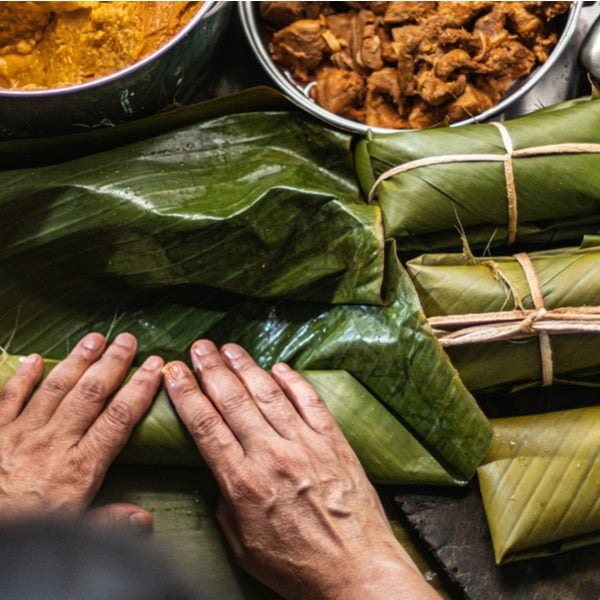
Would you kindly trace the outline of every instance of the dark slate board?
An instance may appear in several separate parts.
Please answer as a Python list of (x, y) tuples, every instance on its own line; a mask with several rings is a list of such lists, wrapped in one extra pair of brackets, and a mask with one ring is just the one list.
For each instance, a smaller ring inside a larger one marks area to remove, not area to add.
[(401, 493), (394, 496), (398, 505), (409, 523), (442, 566), (449, 577), (469, 600), (600, 600), (600, 545), (575, 550), (555, 556), (522, 561), (499, 566), (495, 565), (491, 542), (478, 488), (474, 485), (466, 490), (453, 490), (431, 493)]

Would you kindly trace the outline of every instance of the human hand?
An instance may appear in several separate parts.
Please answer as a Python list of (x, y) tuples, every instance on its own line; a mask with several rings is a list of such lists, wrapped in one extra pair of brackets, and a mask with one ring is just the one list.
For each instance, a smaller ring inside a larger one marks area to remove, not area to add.
[[(36, 354), (30, 355), (0, 392), (0, 519), (9, 519), (47, 516), (75, 516), (83, 513), (94, 497), (110, 465), (127, 440), (133, 427), (147, 410), (160, 384), (163, 362), (160, 357), (150, 357), (107, 405), (107, 401), (123, 381), (133, 361), (137, 347), (136, 339), (129, 333), (120, 334), (107, 349), (104, 337), (96, 332), (83, 338), (65, 360), (58, 364), (34, 393), (42, 377), (44, 368), (42, 358)], [(127, 524), (136, 529), (146, 529), (152, 526), (152, 514), (131, 504), (114, 504), (90, 510), (89, 517), (94, 523), (117, 527)]]
[(438, 598), (394, 536), (377, 495), (355, 455), (325, 405), (310, 385), (284, 363), (275, 365), (269, 377), (239, 345), (227, 344), (220, 353), (210, 341), (201, 340), (192, 347), (192, 362), (203, 391), (188, 368), (181, 362), (169, 363), (164, 369), (167, 389), (179, 415), (189, 430), (218, 483), (222, 494), (218, 515), (221, 526), (241, 566), (257, 578), (288, 598), (361, 598), (413, 598), (421, 600)]

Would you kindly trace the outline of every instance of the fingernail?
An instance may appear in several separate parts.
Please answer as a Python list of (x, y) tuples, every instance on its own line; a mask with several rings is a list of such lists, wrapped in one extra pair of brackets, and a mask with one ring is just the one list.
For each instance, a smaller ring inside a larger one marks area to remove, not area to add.
[(163, 374), (169, 379), (180, 379), (183, 375), (183, 370), (178, 364), (174, 363), (168, 363), (163, 370)]
[(152, 524), (146, 516), (140, 513), (132, 513), (129, 517), (129, 523), (134, 529), (144, 533), (152, 531)]
[(22, 360), (22, 364), (32, 364), (36, 363), (39, 359), (39, 355), (35, 354), (31, 354)]
[(121, 347), (129, 350), (134, 348), (136, 344), (135, 337), (128, 333), (120, 333), (115, 339), (113, 343)]
[(289, 372), (290, 368), (287, 364), (283, 363), (275, 363), (277, 364), (273, 365), (272, 370), (273, 372), (283, 374)]
[(204, 356), (214, 352), (214, 347), (212, 343), (207, 341), (199, 341), (194, 344), (193, 349), (194, 353), (200, 356)]
[(94, 351), (99, 350), (102, 346), (104, 342), (103, 337), (99, 334), (93, 333), (89, 334), (83, 338), (82, 344), (86, 349)]
[(160, 357), (156, 356), (151, 356), (146, 359), (142, 365), (142, 368), (149, 371), (155, 371), (159, 369), (163, 366), (163, 361)]
[(234, 360), (241, 358), (243, 354), (240, 348), (236, 345), (228, 345), (223, 350), (224, 355), (229, 359)]

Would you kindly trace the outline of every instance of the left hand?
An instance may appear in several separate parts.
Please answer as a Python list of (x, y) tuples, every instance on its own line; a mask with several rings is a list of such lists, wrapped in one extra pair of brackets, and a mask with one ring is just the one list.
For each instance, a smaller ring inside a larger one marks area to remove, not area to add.
[[(108, 400), (120, 386), (132, 364), (137, 348), (137, 340), (129, 333), (121, 333), (106, 350), (106, 339), (98, 333), (91, 333), (82, 339), (65, 360), (58, 364), (35, 391), (43, 375), (43, 361), (37, 353), (30, 355), (0, 392), (0, 519), (9, 519), (48, 516), (77, 516), (84, 512), (94, 497), (110, 465), (128, 439), (133, 428), (147, 410), (161, 382), (163, 360), (159, 357), (150, 357), (108, 404)], [(146, 529), (152, 525), (152, 515), (147, 511), (130, 504), (115, 504), (90, 511), (91, 521), (117, 527), (125, 523), (136, 529)]]

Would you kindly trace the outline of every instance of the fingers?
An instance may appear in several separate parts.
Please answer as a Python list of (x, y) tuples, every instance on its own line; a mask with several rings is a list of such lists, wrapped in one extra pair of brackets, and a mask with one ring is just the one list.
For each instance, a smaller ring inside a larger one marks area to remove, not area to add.
[(261, 412), (274, 429), (283, 437), (292, 439), (300, 427), (305, 427), (305, 424), (298, 414), (294, 406), (285, 395), (280, 387), (267, 372), (260, 368), (245, 350), (236, 344), (227, 344), (222, 349), (222, 354), (228, 366), (242, 382)]
[(139, 422), (150, 406), (160, 386), (162, 375), (163, 359), (157, 356), (150, 356), (116, 395), (85, 434), (77, 446), (84, 456), (91, 456), (100, 471), (104, 473), (128, 440), (135, 425)]
[(153, 525), (153, 517), (152, 513), (136, 505), (127, 503), (114, 503), (92, 509), (86, 512), (85, 518), (93, 525), (115, 532), (128, 532), (147, 534), (151, 533)]
[(137, 342), (134, 336), (128, 333), (120, 333), (99, 360), (90, 366), (56, 409), (52, 421), (60, 430), (81, 436), (95, 420), (103, 409), (108, 399), (123, 381), (134, 359), (137, 347)]
[(275, 380), (282, 388), (293, 403), (305, 422), (315, 431), (322, 434), (335, 435), (343, 435), (333, 417), (325, 404), (311, 385), (295, 371), (284, 363), (276, 363), (271, 370)]
[(273, 432), (246, 389), (239, 379), (225, 364), (215, 345), (207, 340), (200, 340), (192, 346), (192, 362), (203, 389), (207, 396), (212, 402), (241, 443), (246, 448), (253, 444), (261, 444), (265, 437)]
[(17, 417), (26, 401), (29, 399), (35, 387), (39, 382), (43, 374), (43, 362), (41, 357), (36, 354), (30, 354), (19, 367), (15, 373), (8, 381), (0, 392), (0, 426), (4, 425), (12, 421)]
[(54, 413), (57, 407), (79, 380), (85, 372), (101, 355), (106, 343), (104, 337), (98, 333), (90, 333), (81, 340), (65, 360), (58, 364), (50, 373), (33, 396), (25, 408), (20, 418), (25, 421), (29, 421), (40, 425), (46, 423)]
[(179, 416), (189, 431), (205, 461), (219, 482), (223, 482), (226, 471), (239, 464), (244, 459), (244, 450), (211, 401), (202, 393), (194, 376), (184, 363), (178, 361), (167, 364), (164, 370), (165, 380), (167, 391)]

